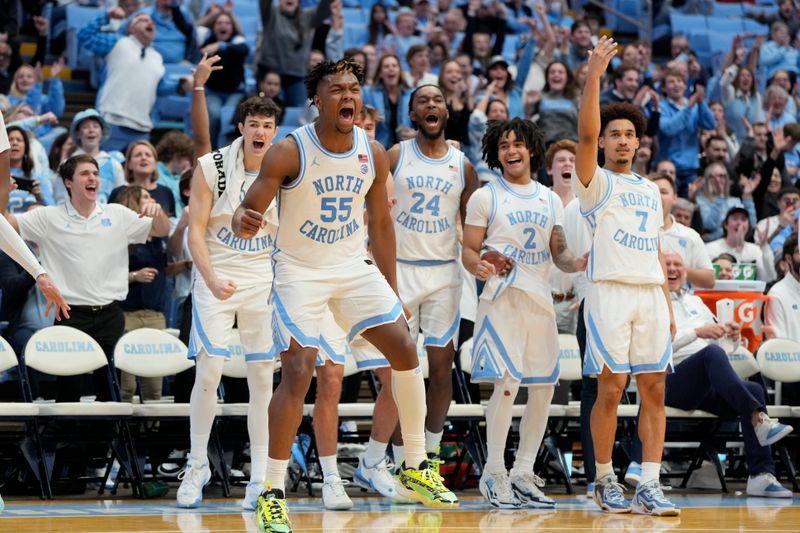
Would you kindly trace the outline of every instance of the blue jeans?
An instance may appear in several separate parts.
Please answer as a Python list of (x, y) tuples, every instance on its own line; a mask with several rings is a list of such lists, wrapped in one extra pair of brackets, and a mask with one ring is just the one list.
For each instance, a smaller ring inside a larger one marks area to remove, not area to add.
[(220, 121), (222, 107), (237, 105), (243, 94), (239, 92), (228, 93), (206, 90), (206, 100), (209, 117), (209, 123), (212, 146), (217, 147), (224, 146), (228, 144), (225, 139), (219, 139), (220, 132), (222, 128)]
[(150, 135), (150, 131), (141, 131), (130, 128), (109, 123), (111, 130), (111, 136), (102, 145), (102, 149), (109, 152), (116, 150), (124, 154), (128, 146), (133, 143), (140, 140), (149, 140)]

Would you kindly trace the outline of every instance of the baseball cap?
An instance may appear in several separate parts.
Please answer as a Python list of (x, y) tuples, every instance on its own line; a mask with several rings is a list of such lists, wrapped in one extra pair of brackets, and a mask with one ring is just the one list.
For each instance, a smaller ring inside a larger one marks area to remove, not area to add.
[(739, 206), (735, 206), (728, 210), (727, 212), (723, 223), (727, 223), (728, 219), (734, 214), (737, 213), (741, 213), (745, 215), (748, 219), (749, 221), (749, 212), (743, 207)]
[(508, 69), (509, 65), (502, 55), (494, 55), (491, 59), (487, 70), (491, 69), (496, 66), (501, 64), (504, 68)]
[(102, 133), (102, 142), (106, 141), (111, 136), (111, 131), (109, 125), (96, 109), (90, 108), (77, 113), (74, 117), (70, 127), (70, 136), (77, 141), (77, 132), (79, 127), (82, 122), (88, 119), (94, 119), (101, 125)]

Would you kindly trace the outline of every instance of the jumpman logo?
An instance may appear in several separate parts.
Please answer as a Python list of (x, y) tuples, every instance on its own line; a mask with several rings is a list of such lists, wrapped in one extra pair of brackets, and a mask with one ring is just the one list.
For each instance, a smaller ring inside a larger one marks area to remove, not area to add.
[(311, 164), (312, 168), (314, 166), (319, 166), (319, 164), (315, 155), (312, 160)]

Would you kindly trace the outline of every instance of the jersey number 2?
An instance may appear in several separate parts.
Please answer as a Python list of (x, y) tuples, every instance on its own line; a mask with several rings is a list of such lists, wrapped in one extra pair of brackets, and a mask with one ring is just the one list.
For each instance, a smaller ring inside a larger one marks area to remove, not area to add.
[(523, 230), (523, 234), (528, 236), (527, 240), (523, 247), (526, 249), (536, 249), (536, 241), (535, 243), (536, 230), (533, 228), (526, 228)]

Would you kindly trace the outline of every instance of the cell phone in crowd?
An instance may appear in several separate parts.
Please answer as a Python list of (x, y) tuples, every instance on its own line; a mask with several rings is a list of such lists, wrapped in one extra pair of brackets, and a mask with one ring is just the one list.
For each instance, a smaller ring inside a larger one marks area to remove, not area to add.
[(29, 192), (33, 190), (34, 180), (30, 178), (20, 177), (15, 177), (14, 180), (17, 186), (18, 190)]

